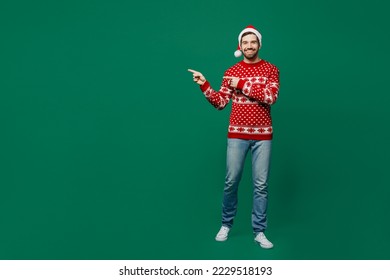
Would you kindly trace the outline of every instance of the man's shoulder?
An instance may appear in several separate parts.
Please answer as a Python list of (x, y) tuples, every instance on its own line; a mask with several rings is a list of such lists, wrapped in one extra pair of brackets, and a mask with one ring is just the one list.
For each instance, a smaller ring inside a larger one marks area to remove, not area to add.
[(278, 68), (275, 64), (268, 62), (270, 61), (264, 60), (262, 61), (264, 61), (264, 65), (269, 68), (272, 69), (278, 70)]
[(228, 68), (225, 72), (225, 74), (231, 73), (236, 71), (241, 68), (242, 68), (241, 63), (242, 62), (238, 62)]

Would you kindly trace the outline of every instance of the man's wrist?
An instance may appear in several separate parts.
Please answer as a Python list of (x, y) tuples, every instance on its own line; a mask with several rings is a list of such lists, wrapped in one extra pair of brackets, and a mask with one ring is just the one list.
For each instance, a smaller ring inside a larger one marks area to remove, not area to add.
[(209, 83), (206, 79), (202, 85), (200, 85), (200, 89), (204, 92), (209, 87)]

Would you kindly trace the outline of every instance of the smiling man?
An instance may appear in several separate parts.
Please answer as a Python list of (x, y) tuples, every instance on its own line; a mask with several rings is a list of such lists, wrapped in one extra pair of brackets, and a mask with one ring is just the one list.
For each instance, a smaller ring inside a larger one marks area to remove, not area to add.
[(268, 240), (264, 233), (267, 227), (268, 180), (273, 132), (271, 113), (271, 106), (277, 101), (279, 88), (279, 71), (277, 67), (259, 57), (262, 36), (259, 31), (250, 25), (240, 32), (238, 39), (238, 50), (234, 53), (237, 58), (243, 53), (244, 59), (231, 67), (226, 71), (219, 92), (213, 89), (202, 73), (194, 70), (188, 69), (193, 75), (194, 82), (200, 85), (200, 89), (211, 104), (219, 110), (224, 109), (231, 99), (233, 103), (228, 130), (227, 157), (225, 184), (222, 205), (222, 225), (215, 238), (218, 242), (227, 240), (229, 232), (233, 225), (233, 221), (237, 211), (238, 194), (238, 187), (242, 174), (247, 153), (251, 150), (252, 160), (253, 200), (252, 219), (252, 226), (256, 241), (263, 248), (270, 249), (274, 245)]

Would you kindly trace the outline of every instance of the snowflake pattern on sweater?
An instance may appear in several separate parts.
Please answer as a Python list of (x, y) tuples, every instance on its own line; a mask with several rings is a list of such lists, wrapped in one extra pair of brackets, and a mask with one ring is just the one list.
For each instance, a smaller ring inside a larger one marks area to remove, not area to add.
[[(228, 132), (228, 138), (236, 138), (252, 140), (271, 140), (273, 135), (271, 112), (271, 106), (275, 103), (278, 98), (279, 86), (279, 71), (276, 66), (264, 60), (255, 63), (249, 64), (242, 61), (232, 66), (226, 71), (219, 91), (214, 90), (207, 81), (200, 87), (207, 100), (218, 110), (223, 110), (232, 98), (232, 110), (230, 116)], [(229, 78), (225, 77), (235, 77), (240, 78), (236, 89), (229, 86)]]

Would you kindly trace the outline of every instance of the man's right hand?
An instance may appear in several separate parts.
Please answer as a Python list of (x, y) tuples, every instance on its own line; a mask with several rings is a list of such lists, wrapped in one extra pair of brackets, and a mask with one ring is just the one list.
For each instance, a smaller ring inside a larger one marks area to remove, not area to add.
[(199, 85), (203, 85), (206, 81), (206, 79), (203, 75), (203, 74), (197, 71), (190, 69), (188, 69), (188, 71), (193, 73), (193, 81)]

